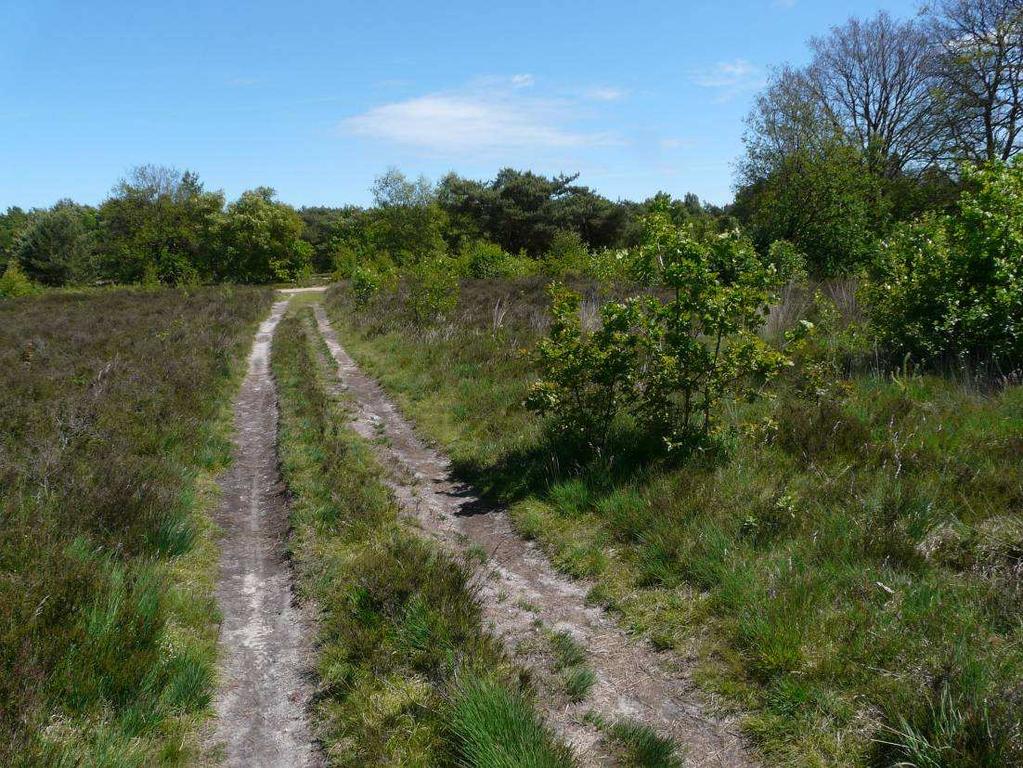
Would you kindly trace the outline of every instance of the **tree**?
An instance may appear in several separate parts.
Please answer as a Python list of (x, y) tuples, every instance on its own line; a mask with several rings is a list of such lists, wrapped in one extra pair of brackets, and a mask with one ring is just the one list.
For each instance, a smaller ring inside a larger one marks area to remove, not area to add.
[(881, 180), (870, 172), (858, 148), (833, 140), (816, 150), (808, 148), (792, 150), (778, 160), (776, 167), (765, 177), (740, 189), (735, 201), (735, 213), (748, 227), (759, 252), (766, 254), (771, 244), (777, 240), (787, 240), (806, 256), (809, 271), (819, 276), (853, 273), (865, 264), (873, 252), (877, 240), (888, 228), (888, 207)]
[(96, 222), (91, 211), (70, 201), (60, 201), (52, 209), (36, 212), (31, 216), (27, 227), (20, 237), (15, 250), (15, 257), (30, 278), (46, 285), (57, 286), (83, 283), (95, 275), (93, 230)]
[(102, 259), (104, 275), (120, 282), (136, 282), (154, 278), (162, 282), (173, 284), (209, 279), (215, 271), (211, 258), (216, 249), (212, 239), (225, 200), (221, 192), (207, 192), (196, 174), (159, 166), (139, 166), (116, 185), (110, 197), (100, 207)]
[(946, 152), (954, 157), (963, 157), (976, 161), (1008, 160), (1020, 150), (1023, 125), (1023, 2), (1019, 0), (940, 0), (929, 12), (930, 35), (940, 52), (936, 67), (937, 82), (936, 101), (943, 123)]
[(562, 231), (575, 231), (590, 248), (606, 247), (620, 243), (629, 220), (629, 207), (601, 197), (588, 188), (573, 183), (578, 175), (547, 177), (538, 174), (505, 168), (490, 182), (472, 181), (450, 174), (438, 184), (438, 200), (448, 215), (453, 228), (452, 238), (456, 240), (479, 238), (489, 239), (511, 253), (524, 252), (532, 258), (539, 258), (548, 251), (556, 234)]
[(336, 260), (338, 245), (335, 241), (337, 234), (349, 220), (362, 210), (352, 206), (338, 208), (324, 206), (302, 207), (298, 212), (303, 221), (303, 239), (313, 247), (313, 267), (320, 272), (331, 272), (337, 267)]
[(832, 28), (827, 36), (811, 38), (812, 61), (805, 68), (783, 67), (774, 74), (766, 90), (758, 96), (747, 122), (747, 157), (741, 167), (747, 183), (766, 177), (791, 153), (818, 152), (835, 141), (857, 146), (872, 172), (890, 179), (930, 164), (935, 156), (939, 125), (933, 104), (934, 62), (928, 34), (916, 21), (898, 22), (883, 12), (868, 20), (851, 19), (843, 25)]
[(398, 170), (392, 169), (375, 180), (372, 190), (376, 209), (369, 215), (370, 239), (374, 250), (387, 255), (398, 266), (414, 264), (446, 249), (442, 234), (445, 222), (445, 214), (437, 202), (435, 192), (424, 177), (414, 181), (408, 179)]
[(245, 283), (266, 283), (292, 280), (308, 272), (311, 265), (312, 247), (301, 239), (303, 220), (293, 208), (275, 200), (275, 191), (267, 186), (242, 193), (240, 198), (229, 206), (219, 224), (217, 232), (220, 258), (215, 265), (216, 278)]
[(29, 214), (19, 207), (15, 206), (8, 208), (4, 214), (0, 214), (0, 270), (4, 267), (12, 257), (21, 234), (27, 227), (30, 221)]
[(808, 84), (826, 118), (826, 124), (860, 149), (873, 172), (892, 178), (909, 168), (929, 164), (933, 158), (937, 127), (931, 95), (933, 84), (933, 68), (930, 41), (924, 29), (915, 21), (896, 22), (884, 11), (869, 20), (850, 19), (844, 25), (833, 27), (828, 35), (811, 39), (813, 59), (807, 71)]

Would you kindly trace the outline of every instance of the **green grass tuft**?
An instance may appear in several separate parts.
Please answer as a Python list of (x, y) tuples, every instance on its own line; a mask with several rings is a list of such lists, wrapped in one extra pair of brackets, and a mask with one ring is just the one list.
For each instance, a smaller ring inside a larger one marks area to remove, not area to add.
[(450, 706), (449, 725), (458, 756), (458, 764), (466, 768), (563, 768), (572, 764), (571, 758), (566, 749), (555, 744), (548, 732), (540, 726), (528, 703), (519, 695), (503, 686), (485, 678), (462, 679), (456, 685)]

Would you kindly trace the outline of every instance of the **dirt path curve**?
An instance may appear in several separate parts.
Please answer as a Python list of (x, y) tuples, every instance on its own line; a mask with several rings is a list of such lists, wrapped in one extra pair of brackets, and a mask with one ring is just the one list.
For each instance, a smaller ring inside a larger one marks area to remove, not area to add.
[(597, 729), (582, 720), (591, 709), (608, 718), (628, 717), (646, 723), (684, 748), (689, 768), (745, 768), (759, 765), (746, 751), (734, 721), (714, 717), (691, 679), (691, 665), (676, 655), (655, 652), (648, 644), (628, 635), (601, 609), (586, 605), (587, 585), (557, 573), (537, 547), (515, 534), (504, 510), (485, 507), (469, 487), (451, 479), (447, 458), (420, 442), (409, 424), (375, 381), (363, 374), (341, 345), (320, 303), (314, 306), (318, 327), (337, 365), (339, 378), (356, 403), (352, 426), (369, 440), (384, 435), (388, 444), (379, 447), (392, 472), (391, 485), (404, 510), (416, 518), (423, 529), (457, 552), (475, 544), (489, 553), (488, 572), (479, 582), (485, 616), (515, 655), (533, 669), (542, 669), (547, 661), (536, 619), (552, 630), (569, 632), (588, 649), (589, 660), (599, 680), (585, 701), (574, 705), (552, 693), (540, 701), (551, 724), (573, 748), (583, 766), (608, 765), (611, 761)]
[(288, 302), (275, 302), (270, 317), (260, 325), (248, 362), (248, 371), (234, 405), (234, 436), (233, 463), (220, 479), (222, 498), (217, 520), (223, 531), (217, 599), (223, 618), (220, 634), (220, 682), (215, 704), (217, 714), (215, 744), (230, 768), (307, 768), (322, 764), (305, 714), (312, 688), (303, 675), (310, 662), (312, 633), (293, 599), (293, 575), (284, 550), (288, 531), (288, 512), (280, 481), (276, 451), (277, 417), (276, 391), (269, 364), (271, 340)]

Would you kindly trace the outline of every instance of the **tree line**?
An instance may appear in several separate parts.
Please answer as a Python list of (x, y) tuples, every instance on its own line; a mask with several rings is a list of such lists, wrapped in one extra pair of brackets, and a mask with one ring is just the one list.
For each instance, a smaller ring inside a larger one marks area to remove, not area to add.
[(145, 165), (130, 172), (98, 207), (63, 200), (48, 209), (24, 210), (15, 206), (0, 215), (0, 273), (9, 264), (17, 266), (32, 282), (52, 286), (122, 283), (182, 284), (220, 281), (260, 283), (292, 280), (313, 272), (349, 276), (359, 264), (386, 272), (401, 269), (424, 260), (446, 257), (458, 262), (470, 276), (489, 277), (540, 270), (553, 253), (555, 261), (584, 260), (588, 252), (637, 243), (640, 217), (654, 205), (668, 204), (677, 220), (715, 222), (725, 211), (701, 202), (694, 194), (677, 201), (662, 192), (644, 203), (610, 200), (577, 183), (577, 175), (548, 176), (505, 168), (492, 181), (477, 181), (450, 174), (435, 184), (390, 170), (373, 182), (373, 206), (294, 208), (277, 200), (272, 188), (260, 187), (227, 204), (223, 192), (207, 190), (195, 172)]
[(749, 114), (745, 156), (740, 160), (734, 212), (762, 250), (776, 239), (787, 239), (806, 254), (812, 271), (828, 275), (855, 273), (868, 265), (882, 240), (900, 223), (931, 212), (951, 210), (969, 178), (962, 173), (963, 164), (981, 165), (1011, 162), (1023, 145), (1023, 0), (940, 0), (909, 20), (899, 21), (882, 12), (869, 19), (853, 18), (810, 41), (811, 61), (803, 67), (778, 67)]
[(157, 166), (141, 166), (119, 182), (104, 202), (95, 208), (64, 199), (50, 208), (27, 211), (13, 207), (0, 217), (0, 260), (18, 266), (29, 279), (48, 286), (83, 285), (99, 283), (186, 284), (223, 281), (259, 283), (293, 279), (309, 269), (312, 247), (301, 238), (304, 223), (293, 208), (276, 200), (273, 190), (264, 186), (244, 193), (228, 205), (222, 192), (207, 190), (196, 174)]

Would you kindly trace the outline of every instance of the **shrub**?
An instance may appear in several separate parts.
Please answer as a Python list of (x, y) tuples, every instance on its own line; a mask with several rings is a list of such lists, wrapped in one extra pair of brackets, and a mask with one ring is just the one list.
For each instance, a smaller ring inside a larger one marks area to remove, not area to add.
[(647, 373), (641, 411), (650, 430), (662, 437), (669, 448), (689, 445), (711, 434), (713, 414), (720, 398), (727, 393), (750, 398), (786, 363), (783, 354), (769, 347), (757, 334), (778, 282), (777, 270), (761, 261), (751, 243), (734, 231), (721, 234), (702, 242), (694, 238), (688, 228), (675, 226), (665, 214), (654, 212), (646, 220), (645, 262), (659, 267), (661, 283), (674, 294), (668, 302), (650, 301)]
[(593, 449), (605, 449), (611, 425), (622, 411), (633, 411), (650, 435), (660, 438), (668, 449), (690, 448), (711, 434), (715, 409), (723, 394), (750, 397), (780, 369), (786, 359), (756, 335), (777, 280), (776, 269), (761, 262), (753, 246), (733, 231), (698, 242), (687, 228), (675, 226), (667, 215), (656, 211), (646, 219), (646, 240), (638, 256), (652, 280), (673, 292), (667, 301), (650, 296), (602, 305), (599, 328), (586, 332), (579, 314), (581, 296), (557, 286), (553, 291), (552, 323), (549, 336), (538, 344), (538, 360), (544, 377), (534, 385), (526, 404), (548, 419), (556, 434), (576, 436)]
[(600, 310), (600, 327), (589, 333), (583, 327), (580, 313), (581, 295), (556, 284), (550, 288), (552, 321), (548, 337), (539, 341), (536, 355), (545, 377), (533, 385), (526, 402), (528, 407), (546, 418), (554, 433), (599, 452), (606, 448), (611, 426), (618, 414), (633, 404), (638, 394), (636, 387), (641, 339), (638, 328), (644, 320), (639, 301), (606, 303)]
[(25, 274), (17, 260), (11, 259), (0, 279), (0, 298), (15, 298), (36, 293), (38, 290)]
[(461, 269), (465, 276), (478, 279), (516, 278), (530, 275), (536, 272), (536, 262), (524, 256), (515, 256), (506, 252), (497, 244), (484, 240), (471, 240), (462, 244), (459, 256)]
[(622, 248), (614, 249), (606, 248), (591, 253), (589, 259), (587, 270), (589, 276), (602, 283), (615, 283), (634, 282), (638, 280), (638, 275), (636, 267), (636, 251)]
[(543, 259), (543, 273), (556, 277), (565, 277), (571, 275), (579, 275), (585, 272), (588, 266), (589, 254), (585, 244), (577, 232), (568, 230), (561, 230), (554, 235), (549, 248)]
[(1017, 366), (1023, 358), (1023, 189), (1023, 164), (964, 168), (964, 180), (969, 190), (961, 198), (955, 216), (930, 216), (898, 228), (882, 245), (869, 282), (862, 292), (878, 336), (892, 356), (910, 356), (928, 364), (953, 361), (962, 364), (992, 360)]
[(805, 279), (807, 275), (807, 260), (805, 254), (801, 253), (796, 246), (786, 240), (776, 240), (771, 245), (768, 253), (770, 262), (774, 267), (780, 280), (784, 281)]
[(434, 257), (424, 260), (406, 269), (406, 307), (417, 325), (429, 325), (451, 312), (457, 305), (460, 286), (457, 275), (450, 260), (444, 257)]
[(379, 292), (383, 284), (382, 274), (368, 267), (360, 266), (354, 269), (351, 280), (356, 306), (360, 308), (365, 308)]

